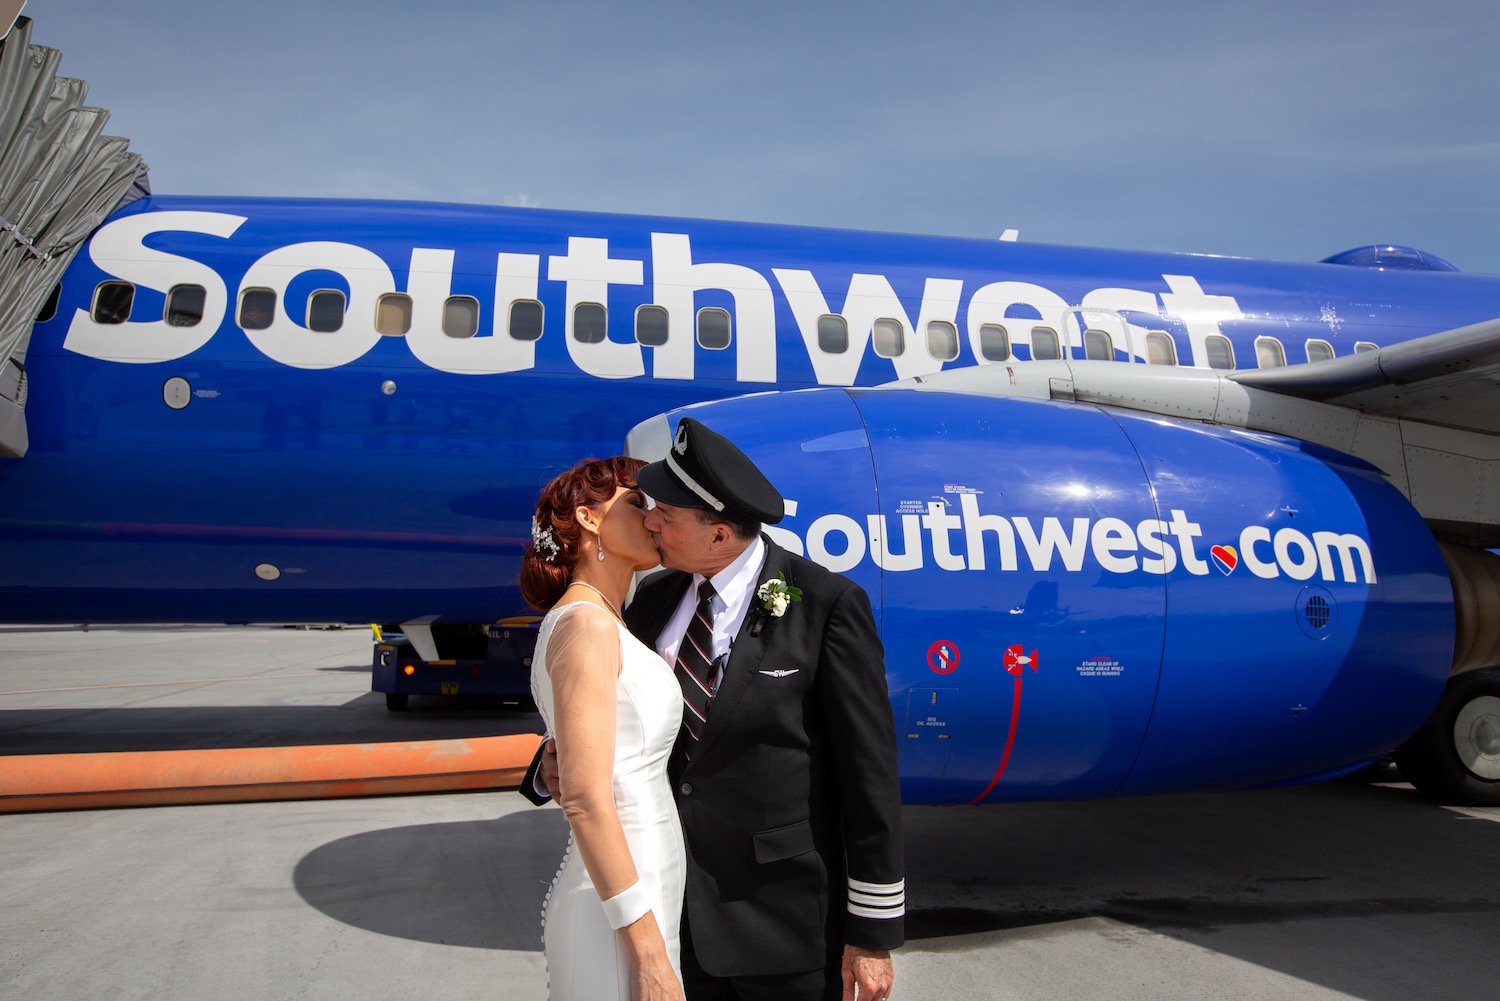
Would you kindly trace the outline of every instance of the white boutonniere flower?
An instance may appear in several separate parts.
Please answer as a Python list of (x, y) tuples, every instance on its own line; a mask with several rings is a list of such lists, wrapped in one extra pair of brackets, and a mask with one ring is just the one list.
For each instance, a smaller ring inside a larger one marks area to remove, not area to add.
[(790, 603), (802, 600), (802, 590), (787, 583), (783, 572), (779, 573), (776, 579), (768, 580), (762, 583), (756, 592), (762, 608), (774, 617), (781, 617), (786, 611)]

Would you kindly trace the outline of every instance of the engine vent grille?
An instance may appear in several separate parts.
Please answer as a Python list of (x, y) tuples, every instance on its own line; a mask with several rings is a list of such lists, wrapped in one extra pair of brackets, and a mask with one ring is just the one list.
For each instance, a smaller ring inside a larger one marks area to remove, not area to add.
[(1337, 625), (1337, 605), (1331, 593), (1321, 586), (1309, 585), (1299, 593), (1296, 605), (1296, 614), (1298, 623), (1303, 632), (1311, 638), (1321, 640), (1332, 634)]
[(1316, 630), (1320, 631), (1326, 628), (1332, 617), (1332, 610), (1328, 601), (1322, 597), (1316, 595), (1309, 598), (1304, 607), (1304, 614), (1309, 624)]

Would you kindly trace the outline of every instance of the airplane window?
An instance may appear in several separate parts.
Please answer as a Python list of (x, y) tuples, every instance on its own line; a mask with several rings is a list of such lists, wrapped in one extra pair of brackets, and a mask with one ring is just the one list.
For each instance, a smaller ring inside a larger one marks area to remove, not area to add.
[(849, 345), (848, 326), (844, 317), (834, 314), (824, 314), (817, 320), (817, 333), (819, 350), (825, 353), (842, 353), (848, 350)]
[(307, 329), (316, 332), (336, 332), (341, 328), (344, 320), (345, 300), (344, 294), (339, 290), (321, 289), (313, 292), (309, 298), (306, 321)]
[(1114, 360), (1114, 350), (1111, 337), (1106, 331), (1095, 329), (1085, 329), (1083, 336), (1085, 358), (1091, 360), (1101, 360), (1110, 361)]
[(584, 302), (576, 305), (574, 313), (574, 339), (583, 343), (599, 343), (607, 339), (607, 312), (605, 307), (597, 303)]
[(386, 293), (377, 298), (375, 328), (381, 335), (396, 337), (404, 336), (410, 331), (413, 313), (413, 301), (409, 295), (402, 293)]
[(1375, 351), (1379, 350), (1379, 346), (1371, 342), (1364, 341), (1360, 341), (1355, 343), (1354, 350), (1355, 353), (1362, 353), (1370, 351)]
[(540, 301), (533, 299), (522, 299), (511, 302), (509, 320), (509, 334), (514, 339), (524, 341), (536, 341), (541, 337), (543, 328), (543, 306)]
[(1057, 332), (1050, 327), (1038, 326), (1031, 330), (1031, 351), (1033, 360), (1056, 360), (1061, 358)]
[(1205, 339), (1205, 344), (1209, 367), (1213, 369), (1226, 370), (1233, 370), (1235, 366), (1234, 352), (1232, 344), (1227, 337), (1220, 335), (1208, 335)]
[(697, 314), (697, 340), (700, 346), (713, 350), (723, 350), (731, 344), (732, 332), (731, 317), (727, 310), (715, 307), (708, 307), (699, 310)]
[(892, 358), (904, 353), (904, 329), (900, 321), (890, 318), (875, 319), (872, 328), (872, 339), (876, 355), (883, 358)]
[(56, 315), (60, 299), (61, 287), (60, 283), (55, 285), (46, 301), (37, 315), (34, 322), (39, 323), (44, 323), (50, 320)]
[(1175, 343), (1169, 334), (1164, 331), (1154, 331), (1147, 331), (1146, 338), (1147, 358), (1148, 364), (1176, 366), (1177, 362)]
[(669, 331), (669, 316), (666, 309), (658, 305), (647, 304), (637, 308), (635, 319), (635, 338), (638, 343), (645, 346), (660, 346), (667, 343)]
[(201, 322), (205, 305), (206, 293), (204, 287), (197, 285), (180, 285), (172, 288), (167, 295), (165, 310), (165, 320), (168, 325), (184, 327), (194, 326)]
[(1283, 345), (1278, 339), (1270, 337), (1257, 337), (1255, 344), (1258, 367), (1265, 369), (1285, 366), (1286, 362)]
[(478, 300), (470, 296), (451, 296), (445, 301), (442, 325), (443, 332), (448, 337), (462, 339), (474, 336), (478, 330), (480, 309)]
[(244, 330), (262, 330), (270, 327), (274, 319), (277, 297), (276, 292), (266, 288), (248, 288), (241, 293), (238, 313), (238, 324)]
[(134, 286), (129, 282), (107, 281), (96, 287), (90, 313), (92, 321), (102, 324), (121, 324), (128, 320), (134, 298)]
[(953, 361), (958, 357), (959, 349), (957, 329), (953, 323), (945, 320), (934, 320), (927, 323), (927, 346), (929, 354), (937, 361)]
[(1307, 358), (1309, 362), (1328, 360), (1334, 357), (1334, 351), (1331, 345), (1326, 341), (1318, 339), (1308, 339), (1305, 346)]
[(1011, 355), (1008, 333), (1005, 327), (999, 324), (982, 324), (979, 329), (980, 351), (982, 357), (989, 361), (1003, 361), (1009, 359)]

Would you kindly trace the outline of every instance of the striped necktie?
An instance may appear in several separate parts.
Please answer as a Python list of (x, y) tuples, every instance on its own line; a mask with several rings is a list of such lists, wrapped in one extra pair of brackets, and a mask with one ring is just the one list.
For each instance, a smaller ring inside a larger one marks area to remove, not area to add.
[(709, 707), (713, 699), (716, 669), (712, 655), (712, 601), (716, 593), (711, 582), (705, 579), (698, 589), (700, 599), (679, 648), (675, 669), (681, 688), (684, 702), (683, 731), (677, 743), (677, 749), (683, 756), (684, 763), (692, 757), (692, 748), (703, 734)]

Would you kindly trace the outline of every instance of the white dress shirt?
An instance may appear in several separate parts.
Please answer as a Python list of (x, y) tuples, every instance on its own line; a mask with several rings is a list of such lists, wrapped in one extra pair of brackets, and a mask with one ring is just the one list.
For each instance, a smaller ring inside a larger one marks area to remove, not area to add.
[[(766, 545), (758, 535), (741, 555), (711, 578), (716, 594), (713, 603), (712, 657), (716, 660), (728, 652), (753, 601), (755, 589), (766, 557)], [(698, 589), (705, 577), (695, 573), (690, 586), (686, 589), (678, 607), (659, 635), (656, 650), (669, 665), (675, 665), (678, 651), (699, 602)]]

